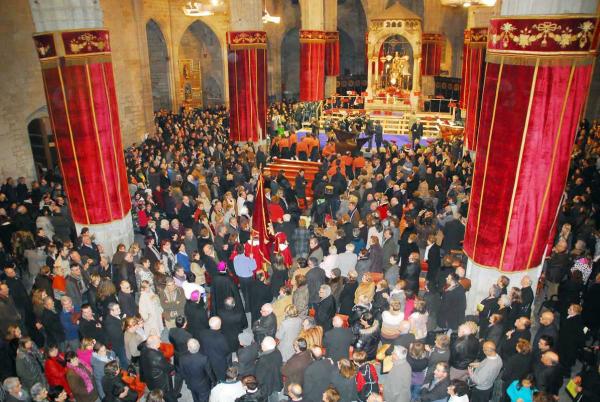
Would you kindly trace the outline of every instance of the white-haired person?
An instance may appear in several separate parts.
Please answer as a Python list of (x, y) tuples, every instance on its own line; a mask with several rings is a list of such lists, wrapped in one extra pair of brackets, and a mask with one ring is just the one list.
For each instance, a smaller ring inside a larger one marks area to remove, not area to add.
[(261, 387), (262, 394), (268, 397), (268, 402), (278, 402), (279, 400), (278, 394), (283, 388), (281, 369), (283, 362), (281, 354), (277, 347), (276, 341), (273, 337), (267, 336), (261, 341), (261, 350), (262, 352), (257, 360), (255, 374), (256, 374), (256, 378)]
[(216, 379), (213, 373), (209, 360), (204, 354), (200, 353), (200, 344), (198, 340), (192, 338), (187, 341), (188, 353), (181, 355), (178, 368), (181, 375), (192, 395), (194, 402), (206, 402), (210, 396), (212, 384), (216, 383)]

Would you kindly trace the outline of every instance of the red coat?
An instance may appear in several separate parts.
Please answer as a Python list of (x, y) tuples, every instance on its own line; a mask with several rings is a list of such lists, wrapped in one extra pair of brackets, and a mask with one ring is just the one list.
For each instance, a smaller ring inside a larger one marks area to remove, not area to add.
[(72, 395), (71, 390), (67, 381), (66, 376), (67, 368), (60, 363), (58, 357), (51, 357), (46, 360), (44, 366), (45, 375), (47, 379), (49, 385), (53, 387), (58, 386), (62, 386), (65, 390), (70, 396)]
[(274, 253), (282, 255), (283, 259), (284, 259), (284, 263), (287, 268), (291, 267), (293, 260), (290, 248), (285, 233), (281, 232), (277, 232), (274, 237)]
[(268, 209), (269, 216), (272, 222), (282, 222), (283, 220), (284, 211), (282, 207), (278, 204), (270, 202), (268, 205), (267, 209)]

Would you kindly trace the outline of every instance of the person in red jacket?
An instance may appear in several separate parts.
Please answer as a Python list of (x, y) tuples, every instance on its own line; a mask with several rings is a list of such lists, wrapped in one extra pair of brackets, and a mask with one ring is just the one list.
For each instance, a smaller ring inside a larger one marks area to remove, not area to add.
[(59, 352), (58, 346), (49, 346), (46, 351), (47, 357), (44, 366), (45, 375), (50, 387), (62, 386), (71, 399), (72, 393), (66, 378), (66, 371), (67, 371), (65, 359), (63, 354)]

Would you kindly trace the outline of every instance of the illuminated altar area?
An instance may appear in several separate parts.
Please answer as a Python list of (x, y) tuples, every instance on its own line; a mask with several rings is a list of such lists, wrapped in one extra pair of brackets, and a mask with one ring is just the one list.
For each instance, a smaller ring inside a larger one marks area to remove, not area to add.
[(421, 80), (421, 67), (422, 24), (420, 17), (404, 7), (397, 3), (381, 14), (371, 19), (367, 36), (368, 80), (366, 109), (409, 110), (415, 111), (419, 109), (419, 103)]

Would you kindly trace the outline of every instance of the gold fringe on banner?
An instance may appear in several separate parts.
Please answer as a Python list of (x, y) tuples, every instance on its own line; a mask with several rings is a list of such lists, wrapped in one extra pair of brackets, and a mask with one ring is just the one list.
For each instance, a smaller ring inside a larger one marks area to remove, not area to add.
[(561, 67), (574, 65), (577, 66), (589, 65), (593, 63), (595, 56), (591, 54), (579, 55), (551, 55), (519, 54), (493, 53), (488, 50), (486, 53), (486, 62), (490, 63), (499, 64), (503, 61), (505, 65), (511, 65), (536, 66), (537, 63), (540, 66), (554, 66)]

